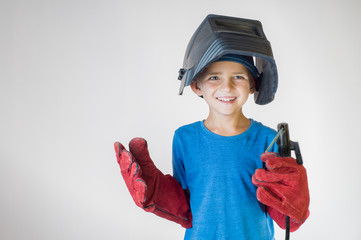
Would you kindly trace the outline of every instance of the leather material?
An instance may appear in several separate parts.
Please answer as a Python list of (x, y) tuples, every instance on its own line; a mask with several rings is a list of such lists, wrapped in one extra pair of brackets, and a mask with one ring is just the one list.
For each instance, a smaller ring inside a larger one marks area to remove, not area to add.
[(290, 223), (302, 223), (309, 217), (309, 193), (306, 169), (305, 169), (303, 165), (299, 165), (294, 158), (288, 157), (280, 157), (276, 154), (271, 152), (267, 152), (261, 155), (261, 160), (265, 163), (266, 169), (257, 169), (252, 178), (252, 183), (258, 186), (257, 193), (257, 199), (268, 207), (270, 216), (282, 227), (284, 224), (284, 217), (285, 215), (289, 216), (291, 220)]
[(131, 195), (136, 205), (148, 212), (151, 212), (163, 218), (170, 220), (179, 224), (186, 228), (190, 228), (192, 225), (192, 216), (189, 204), (189, 198), (178, 182), (170, 175), (165, 175), (158, 169), (157, 169), (149, 155), (146, 139), (140, 138), (134, 138), (129, 144), (129, 151), (127, 151), (121, 143), (115, 141), (114, 146), (118, 163), (120, 167), (122, 176)]

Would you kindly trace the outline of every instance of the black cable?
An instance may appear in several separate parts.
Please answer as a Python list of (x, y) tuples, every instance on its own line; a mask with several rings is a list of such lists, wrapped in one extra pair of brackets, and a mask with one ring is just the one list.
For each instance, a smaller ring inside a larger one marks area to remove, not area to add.
[(286, 223), (286, 232), (285, 239), (288, 240), (290, 239), (290, 220), (289, 216), (287, 216), (285, 217)]

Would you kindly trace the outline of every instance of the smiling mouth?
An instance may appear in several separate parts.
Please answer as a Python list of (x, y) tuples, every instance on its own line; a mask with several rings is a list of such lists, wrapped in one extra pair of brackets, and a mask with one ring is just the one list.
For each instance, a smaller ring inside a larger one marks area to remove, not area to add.
[(236, 97), (217, 97), (216, 99), (222, 102), (231, 102), (235, 101)]

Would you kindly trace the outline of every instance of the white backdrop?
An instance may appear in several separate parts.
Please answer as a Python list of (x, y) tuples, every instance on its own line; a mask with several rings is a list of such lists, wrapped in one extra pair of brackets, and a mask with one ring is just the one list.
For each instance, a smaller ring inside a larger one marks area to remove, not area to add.
[[(113, 142), (118, 140), (126, 144), (133, 137), (142, 136), (148, 140), (151, 154), (158, 167), (164, 172), (171, 173), (171, 143), (174, 130), (181, 125), (206, 118), (208, 107), (187, 88), (183, 96), (178, 96), (179, 82), (177, 78), (186, 46), (193, 32), (207, 14), (214, 13), (260, 20), (272, 45), (279, 72), (279, 88), (274, 103), (258, 107), (251, 98), (245, 108), (246, 115), (273, 127), (284, 121), (289, 123), (291, 138), (300, 142), (305, 165), (308, 171), (311, 200), (310, 217), (300, 230), (291, 235), (291, 239), (361, 239), (360, 216), (361, 212), (360, 141), (360, 80), (361, 4), (358, 0), (309, 1), (258, 1), (230, 0), (137, 1), (23, 0), (0, 0), (0, 131), (0, 240), (77, 239), (182, 239), (184, 230), (177, 225), (145, 212), (135, 206), (122, 180), (113, 149)], [(275, 227), (277, 239), (284, 239), (284, 232)]]

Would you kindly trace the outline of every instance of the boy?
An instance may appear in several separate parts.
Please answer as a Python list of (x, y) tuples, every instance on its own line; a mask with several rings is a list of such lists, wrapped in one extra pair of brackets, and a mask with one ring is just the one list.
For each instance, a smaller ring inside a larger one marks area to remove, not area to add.
[[(162, 174), (155, 166), (149, 156), (146, 140), (139, 138), (134, 139), (129, 143), (130, 153), (119, 143), (115, 142), (115, 149), (123, 177), (136, 204), (145, 210), (178, 223), (187, 229), (184, 239), (274, 239), (273, 219), (284, 229), (285, 215), (291, 216), (291, 231), (295, 231), (308, 217), (309, 198), (306, 172), (303, 166), (297, 165), (295, 159), (278, 157), (275, 153), (262, 154), (276, 135), (275, 131), (243, 115), (242, 108), (250, 94), (255, 94), (255, 101), (259, 104), (266, 104), (272, 101), (277, 88), (277, 71), (269, 43), (265, 37), (260, 22), (256, 21), (215, 15), (208, 15), (193, 36), (188, 46), (183, 67), (180, 71), (181, 93), (184, 87), (190, 85), (193, 92), (205, 100), (209, 108), (209, 115), (205, 120), (184, 126), (175, 131), (173, 142), (173, 161), (174, 177)], [(277, 152), (277, 146), (273, 145), (272, 151)], [(256, 67), (252, 58), (256, 57)], [(263, 161), (267, 169), (262, 169)]]

